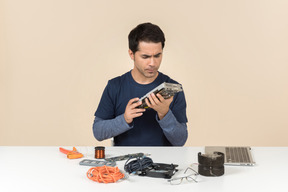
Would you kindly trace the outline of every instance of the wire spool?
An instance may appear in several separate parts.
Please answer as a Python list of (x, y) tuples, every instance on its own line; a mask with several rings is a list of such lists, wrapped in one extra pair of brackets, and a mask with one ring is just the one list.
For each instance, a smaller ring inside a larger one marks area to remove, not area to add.
[(120, 171), (118, 167), (113, 167), (105, 166), (106, 165), (99, 167), (93, 167), (88, 170), (87, 175), (87, 176), (90, 180), (95, 181), (99, 183), (114, 183), (123, 178), (125, 178), (125, 174), (124, 174)]
[(99, 147), (95, 147), (95, 158), (98, 159), (104, 159), (105, 157), (105, 147), (101, 146), (97, 146)]

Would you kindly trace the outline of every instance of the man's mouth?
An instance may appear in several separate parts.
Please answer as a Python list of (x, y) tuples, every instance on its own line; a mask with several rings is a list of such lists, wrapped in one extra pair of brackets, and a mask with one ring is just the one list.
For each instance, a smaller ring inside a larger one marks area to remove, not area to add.
[(147, 69), (145, 70), (149, 73), (154, 73), (155, 71), (155, 69)]

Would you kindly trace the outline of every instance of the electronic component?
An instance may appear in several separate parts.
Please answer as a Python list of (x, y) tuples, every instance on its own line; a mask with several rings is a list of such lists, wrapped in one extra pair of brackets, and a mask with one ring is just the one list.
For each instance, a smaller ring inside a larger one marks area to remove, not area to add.
[[(110, 162), (119, 161), (126, 160), (130, 158), (132, 158), (143, 157), (144, 155), (144, 153), (136, 153), (132, 154), (129, 154), (121, 156), (118, 156), (104, 159), (107, 161), (112, 161)], [(150, 154), (145, 154), (145, 156), (147, 156)]]
[(215, 152), (212, 154), (201, 154), (201, 152), (199, 152), (198, 155), (198, 161), (199, 163), (198, 168), (198, 172), (200, 175), (207, 176), (220, 176), (224, 174), (224, 154), (220, 152)]
[(158, 178), (162, 178), (169, 179), (178, 171), (176, 168), (178, 165), (171, 164), (157, 163), (153, 163), (152, 159), (147, 157), (138, 157), (134, 160), (133, 161), (131, 157), (124, 165), (124, 170), (130, 174), (130, 173), (134, 173), (140, 176), (145, 176)]
[(147, 99), (153, 92), (156, 95), (158, 93), (165, 98), (163, 99), (167, 99), (179, 92), (183, 91), (182, 86), (183, 85), (172, 83), (170, 83), (164, 82), (152, 90), (142, 97), (136, 102), (142, 101), (142, 104), (136, 108), (148, 108), (148, 106), (145, 101), (146, 97)]
[(179, 166), (178, 165), (172, 164), (157, 163), (153, 163), (150, 167), (143, 169), (139, 175), (140, 176), (145, 176), (159, 178), (169, 179), (179, 170), (175, 168)]
[(88, 166), (92, 166), (97, 167), (104, 166), (104, 165), (113, 167), (117, 164), (114, 162), (103, 161), (93, 160), (85, 159), (79, 162), (80, 165)]
[(99, 147), (95, 147), (95, 158), (98, 159), (104, 159), (105, 157), (105, 147), (101, 146), (97, 146)]

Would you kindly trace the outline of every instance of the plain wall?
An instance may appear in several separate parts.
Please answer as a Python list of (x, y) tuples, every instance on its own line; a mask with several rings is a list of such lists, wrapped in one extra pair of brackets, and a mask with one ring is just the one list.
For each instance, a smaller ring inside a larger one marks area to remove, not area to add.
[(160, 70), (182, 84), (186, 95), (189, 136), (185, 146), (223, 145), (280, 146), (288, 146), (288, 53), (288, 0), (208, 0), (204, 1), (192, 0), (149, 0), (143, 1), (127, 0), (123, 1), (111, 0), (87, 0), (83, 1), (69, 0), (1, 0), (0, 5), (0, 118), (0, 145), (69, 145), (73, 146), (82, 145), (90, 146), (109, 145), (111, 141), (97, 142), (92, 133), (92, 127), (95, 111), (108, 80), (124, 73), (133, 68), (133, 64), (128, 55), (128, 32), (141, 22), (151, 22), (161, 26), (166, 36), (166, 45)]

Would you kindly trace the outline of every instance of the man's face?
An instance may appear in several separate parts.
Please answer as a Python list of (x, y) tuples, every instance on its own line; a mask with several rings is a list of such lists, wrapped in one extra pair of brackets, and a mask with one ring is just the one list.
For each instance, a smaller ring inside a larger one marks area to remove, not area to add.
[(139, 78), (143, 80), (146, 79), (156, 78), (158, 74), (158, 70), (160, 66), (162, 59), (162, 46), (161, 42), (157, 43), (149, 42), (145, 42), (141, 41), (140, 43), (139, 41), (138, 51), (136, 51), (134, 55), (131, 50), (129, 50), (129, 54), (132, 60), (134, 60), (134, 68), (133, 70), (137, 76), (137, 78)]

